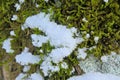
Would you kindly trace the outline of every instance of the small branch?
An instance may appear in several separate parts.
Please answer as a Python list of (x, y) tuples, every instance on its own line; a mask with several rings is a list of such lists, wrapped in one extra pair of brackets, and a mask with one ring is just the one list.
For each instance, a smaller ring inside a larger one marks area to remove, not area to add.
[(81, 75), (85, 73), (84, 72), (80, 67), (79, 65), (75, 65), (74, 67), (75, 71), (79, 74), (77, 75)]

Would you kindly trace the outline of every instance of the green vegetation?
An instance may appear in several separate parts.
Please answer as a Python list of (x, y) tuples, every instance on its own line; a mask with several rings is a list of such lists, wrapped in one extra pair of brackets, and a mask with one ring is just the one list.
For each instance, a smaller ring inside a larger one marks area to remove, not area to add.
[[(37, 29), (32, 30), (28, 29), (24, 31), (21, 30), (21, 26), (25, 21), (27, 17), (36, 14), (40, 12), (40, 11), (48, 13), (52, 13), (51, 20), (55, 21), (56, 23), (66, 25), (70, 28), (72, 27), (76, 27), (77, 29), (85, 39), (85, 41), (77, 47), (80, 48), (85, 47), (89, 48), (93, 46), (96, 46), (96, 48), (87, 51), (89, 55), (90, 54), (93, 54), (98, 57), (100, 57), (105, 54), (109, 54), (112, 51), (118, 52), (120, 49), (120, 1), (118, 0), (111, 0), (107, 3), (106, 3), (102, 0), (49, 0), (47, 4), (44, 0), (25, 0), (25, 2), (21, 5), (21, 9), (17, 12), (14, 7), (15, 3), (19, 3), (15, 0), (1, 0), (0, 3), (0, 53), (1, 51), (0, 58), (0, 65), (11, 62), (14, 63), (14, 56), (19, 53), (25, 48), (23, 47), (29, 47), (31, 52), (38, 52), (38, 49), (34, 47), (33, 46), (31, 42), (30, 36), (33, 32), (37, 34), (41, 34), (44, 35), (42, 32)], [(58, 72), (52, 73), (54, 74), (48, 78), (51, 80), (67, 80), (65, 79), (71, 76), (70, 72), (72, 69), (72, 67), (78, 64), (78, 61), (76, 57), (75, 52), (73, 52), (70, 56), (65, 59), (65, 61), (68, 65), (70, 69), (63, 69), (61, 68), (60, 72)], [(12, 47), (15, 51), (14, 54), (7, 54), (4, 52), (6, 51), (1, 48), (2, 46), (2, 42), (9, 37), (15, 38), (12, 41)], [(49, 41), (48, 43), (43, 45), (41, 49), (46, 53), (50, 52), (53, 47), (50, 46)], [(18, 17), (17, 21), (12, 21), (11, 18), (15, 13)], [(16, 36), (10, 36), (9, 32), (12, 30), (16, 31), (15, 32)], [(99, 37), (98, 43), (96, 44), (94, 40), (95, 36)], [(90, 34), (90, 38), (87, 39), (85, 38), (86, 34)], [(87, 21), (83, 21), (83, 18), (86, 18)], [(41, 52), (40, 54), (39, 52), (40, 56), (44, 56)], [(35, 66), (34, 64), (32, 68), (36, 68), (36, 64)], [(35, 7), (37, 2), (38, 6), (39, 7)], [(20, 71), (20, 69), (18, 69), (19, 71), (15, 71), (17, 72), (21, 72)], [(70, 64), (73, 63), (73, 65)], [(17, 66), (19, 66), (18, 63)]]

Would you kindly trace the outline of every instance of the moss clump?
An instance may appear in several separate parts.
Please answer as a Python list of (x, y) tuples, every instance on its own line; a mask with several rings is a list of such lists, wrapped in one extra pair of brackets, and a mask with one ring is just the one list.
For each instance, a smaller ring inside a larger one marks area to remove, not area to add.
[[(96, 49), (94, 49), (91, 51), (90, 52), (96, 56), (100, 56), (105, 54), (109, 54), (112, 51), (118, 52), (120, 49), (120, 15), (120, 4), (119, 6), (120, 1), (118, 0), (109, 0), (109, 2), (107, 3), (102, 0), (96, 0), (98, 1), (92, 0), (58, 0), (61, 2), (61, 6), (59, 7), (52, 7), (53, 10), (55, 14), (53, 16), (53, 20), (54, 18), (56, 22), (61, 24), (68, 25), (70, 27), (75, 26), (81, 33), (84, 38), (86, 34), (90, 34), (90, 38), (85, 41), (82, 46), (83, 47), (87, 47), (89, 48), (93, 46), (96, 46)], [(94, 39), (95, 36), (98, 36), (99, 38), (98, 42), (96, 45)], [(83, 19), (84, 18), (88, 21), (84, 21)]]
[[(51, 19), (52, 20), (59, 24), (67, 25), (68, 27), (69, 28), (75, 26), (82, 36), (86, 40), (76, 48), (86, 47), (89, 48), (95, 46), (97, 47), (87, 51), (89, 54), (93, 54), (98, 57), (99, 57), (105, 54), (109, 54), (112, 51), (118, 52), (120, 49), (120, 1), (118, 0), (111, 0), (107, 3), (106, 3), (102, 0), (49, 0), (47, 4), (44, 0), (25, 0), (25, 2), (21, 5), (21, 9), (17, 12), (14, 6), (14, 5), (19, 2), (15, 0), (1, 0), (0, 3), (0, 30), (0, 51), (1, 51), (0, 58), (0, 64), (5, 63), (9, 63), (9, 61), (14, 62), (14, 57), (24, 49), (24, 47), (28, 47), (30, 48), (30, 52), (33, 52), (33, 54), (40, 54), (41, 57), (45, 56), (37, 50), (39, 50), (39, 49), (34, 47), (33, 46), (31, 42), (30, 35), (31, 34), (33, 33), (45, 35), (43, 33), (37, 29), (32, 30), (28, 29), (24, 31), (22, 31), (20, 27), (24, 22), (27, 17), (38, 13), (41, 11), (42, 12), (50, 13), (52, 14)], [(60, 68), (60, 72), (54, 72), (50, 77), (46, 77), (45, 79), (56, 80), (64, 80), (71, 76), (70, 71), (75, 67), (78, 65), (78, 61), (74, 52), (69, 56), (64, 59), (64, 61), (68, 64), (69, 68), (70, 69), (66, 69)], [(12, 43), (12, 47), (15, 51), (16, 54), (11, 54), (6, 56), (5, 51), (1, 49), (2, 45), (2, 43), (8, 36), (13, 38)], [(50, 46), (49, 42), (45, 44), (43, 44), (43, 45), (40, 49), (42, 49), (46, 56), (53, 48), (55, 48)], [(17, 21), (12, 21), (11, 18), (15, 13), (18, 17)], [(16, 31), (15, 32), (16, 36), (10, 36), (9, 32), (12, 30)], [(36, 70), (36, 66), (38, 67), (40, 63), (38, 64), (34, 65), (33, 64), (32, 69)], [(94, 40), (95, 36), (99, 37), (97, 44)], [(85, 38), (86, 34), (90, 34), (90, 38)], [(37, 2), (38, 6), (39, 7), (35, 7)], [(35, 71), (30, 71), (30, 73), (34, 72)], [(79, 74), (76, 71), (75, 74)], [(7, 61), (6, 58), (9, 57)], [(86, 19), (86, 21), (84, 20), (82, 19)], [(17, 69), (19, 70), (18, 72), (21, 70)]]

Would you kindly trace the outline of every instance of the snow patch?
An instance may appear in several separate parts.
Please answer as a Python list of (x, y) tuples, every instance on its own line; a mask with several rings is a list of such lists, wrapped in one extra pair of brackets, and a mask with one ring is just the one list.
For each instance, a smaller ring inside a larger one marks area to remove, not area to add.
[(4, 40), (2, 48), (6, 50), (6, 53), (13, 53), (14, 51), (15, 50), (11, 49), (11, 42), (9, 42), (13, 39), (11, 38), (7, 38), (9, 39)]
[(21, 5), (17, 3), (13, 6), (16, 8), (16, 11), (19, 11), (21, 7)]
[(39, 62), (40, 60), (40, 59), (39, 55), (31, 55), (33, 54), (27, 51), (30, 49), (26, 48), (25, 48), (23, 52), (21, 53), (22, 54), (16, 55), (15, 59), (17, 60), (15, 61), (22, 65), (35, 64)]
[(16, 78), (15, 80), (26, 80), (24, 79), (27, 75), (23, 73), (20, 73)]
[(42, 76), (41, 77), (40, 73), (34, 73), (32, 74), (31, 74), (30, 78), (29, 76), (30, 80), (44, 80)]
[(100, 37), (95, 36), (94, 39), (94, 40), (97, 45), (99, 38)]
[(74, 76), (66, 80), (120, 80), (120, 77), (110, 74), (105, 74), (97, 72), (93, 72), (95, 73), (87, 73), (83, 75), (79, 76)]
[(32, 40), (32, 44), (36, 47), (41, 47), (44, 42), (45, 44), (48, 40), (48, 38), (44, 36), (40, 35), (32, 34), (31, 36)]
[(11, 19), (13, 21), (17, 20), (18, 18), (18, 16), (17, 15), (13, 15)]
[(10, 34), (11, 36), (15, 36), (16, 35), (14, 31), (10, 31)]
[(107, 3), (109, 1), (110, 0), (105, 0), (103, 1)]
[(23, 4), (25, 0), (19, 0), (19, 3), (22, 4)]
[(30, 66), (26, 66), (26, 64), (23, 69), (23, 72), (25, 72), (29, 71), (31, 67)]
[(101, 58), (102, 62), (107, 62), (108, 59), (107, 56), (102, 56)]
[(22, 30), (25, 30), (26, 28), (30, 28), (32, 29), (37, 28), (43, 32), (47, 36), (37, 35), (31, 35), (31, 37), (33, 40), (33, 42), (32, 42), (34, 46), (41, 47), (43, 42), (44, 44), (47, 41), (49, 41), (51, 46), (53, 46), (56, 48), (54, 49), (49, 53), (48, 54), (44, 59), (42, 64), (40, 65), (40, 69), (42, 69), (45, 76), (47, 76), (50, 72), (59, 71), (59, 66), (54, 66), (50, 63), (52, 62), (58, 64), (59, 62), (63, 62), (61, 61), (66, 57), (71, 54), (78, 44), (80, 44), (83, 40), (84, 39), (79, 36), (77, 36), (78, 32), (77, 34), (77, 29), (75, 28), (69, 28), (69, 29), (62, 25), (58, 25), (57, 23), (53, 22), (51, 22), (49, 18), (50, 16), (50, 14), (46, 14), (42, 12), (40, 14), (34, 15), (27, 18), (25, 22), (22, 26)]
[(88, 49), (86, 48), (80, 48), (82, 49), (78, 49), (78, 51), (77, 58), (79, 59), (82, 58), (80, 59), (85, 59), (87, 55), (87, 53), (85, 51)]

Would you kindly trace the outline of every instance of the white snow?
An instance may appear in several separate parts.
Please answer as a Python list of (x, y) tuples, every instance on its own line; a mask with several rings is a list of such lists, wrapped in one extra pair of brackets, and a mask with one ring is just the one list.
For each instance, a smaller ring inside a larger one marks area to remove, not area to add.
[(117, 55), (115, 54), (117, 53), (112, 51), (111, 54), (113, 56)]
[(62, 61), (64, 57), (66, 57), (73, 51), (68, 48), (56, 48), (58, 49), (53, 49), (51, 53), (50, 52), (49, 56), (54, 63), (58, 63)]
[(86, 34), (86, 37), (87, 39), (90, 38), (90, 34)]
[(13, 53), (14, 51), (15, 50), (11, 49), (11, 42), (9, 42), (13, 39), (11, 38), (7, 38), (9, 39), (4, 40), (2, 48), (6, 50), (6, 53)]
[(102, 56), (101, 58), (102, 62), (107, 62), (108, 59), (107, 56)]
[(94, 38), (95, 43), (97, 44), (99, 39), (98, 35), (97, 37), (96, 35)]
[(45, 44), (48, 40), (48, 38), (44, 36), (40, 35), (32, 34), (31, 36), (32, 40), (32, 44), (36, 47), (41, 47), (44, 42)]
[(105, 0), (103, 1), (107, 3), (109, 1), (110, 0)]
[(23, 73), (20, 73), (16, 78), (15, 80), (26, 80), (24, 79), (27, 75)]
[(24, 3), (25, 0), (19, 0), (19, 2), (20, 4)]
[(39, 7), (40, 6), (36, 3), (35, 5), (37, 9)]
[(48, 2), (50, 0), (45, 0), (43, 1)]
[(66, 62), (62, 62), (61, 65), (62, 68), (67, 69), (68, 67), (67, 63)]
[(23, 69), (23, 72), (26, 72), (30, 70), (31, 66), (27, 66), (25, 65)]
[(84, 40), (80, 39), (79, 39), (80, 41), (78, 42), (78, 39), (73, 38), (74, 34), (74, 33), (71, 32), (74, 30), (68, 29), (67, 30), (66, 26), (60, 25), (58, 25), (54, 22), (50, 22), (49, 17), (51, 15), (45, 15), (45, 13), (40, 13), (40, 14), (32, 16), (27, 18), (24, 25), (22, 27), (23, 31), (24, 29), (29, 27), (30, 28), (38, 28), (44, 32), (46, 34), (50, 41), (51, 45), (55, 46), (56, 47), (62, 47), (60, 46), (66, 47), (70, 47), (75, 48), (77, 44), (78, 43), (82, 42)]
[(42, 76), (41, 77), (40, 73), (34, 73), (32, 74), (31, 74), (30, 78), (29, 76), (30, 80), (44, 80)]
[(21, 5), (17, 3), (13, 6), (16, 8), (16, 11), (20, 10), (21, 6)]
[(59, 71), (59, 67), (57, 66), (52, 65), (50, 57), (45, 57), (44, 61), (43, 62), (40, 66), (40, 70), (41, 68), (44, 74), (44, 76), (48, 76), (51, 72), (54, 72)]
[(85, 51), (88, 49), (86, 48), (80, 48), (79, 47), (78, 52), (77, 58), (80, 59), (80, 58), (85, 59), (87, 55), (87, 53)]
[(14, 31), (10, 31), (10, 34), (11, 36), (15, 36), (16, 35)]
[(46, 36), (39, 35), (39, 36), (34, 34), (34, 35), (35, 36), (31, 35), (33, 40), (34, 39), (32, 43), (33, 43), (33, 45), (38, 47), (42, 46), (42, 43), (45, 43), (48, 39), (50, 43), (50, 45), (55, 47), (44, 60), (42, 64), (41, 63), (40, 67), (43, 71), (44, 75), (48, 75), (50, 72), (59, 71), (59, 67), (57, 66), (53, 66), (51, 63), (51, 61), (57, 64), (60, 62), (66, 57), (71, 54), (74, 49), (75, 49), (77, 45), (81, 43), (83, 40), (83, 38), (79, 37), (80, 36), (74, 38), (73, 35), (74, 37), (77, 33), (77, 29), (75, 28), (73, 28), (67, 29), (66, 26), (56, 24), (55, 22), (51, 22), (49, 18), (50, 16), (51, 15), (47, 14), (41, 12), (40, 14), (39, 12), (39, 14), (28, 17), (25, 22), (23, 26), (22, 24), (22, 30), (24, 30), (29, 27), (30, 28), (32, 29), (37, 28), (45, 33)]
[(17, 15), (13, 15), (11, 19), (12, 20), (14, 21), (18, 19), (18, 16)]
[(39, 62), (40, 60), (40, 59), (39, 55), (31, 55), (33, 54), (27, 51), (30, 49), (26, 48), (25, 48), (23, 52), (21, 54), (17, 55), (16, 55), (15, 59), (17, 60), (15, 61), (22, 65), (34, 64)]
[(38, 50), (42, 53), (43, 53), (43, 50), (42, 49)]
[(85, 17), (81, 20), (84, 22), (88, 22), (86, 18)]
[(44, 80), (42, 76), (41, 77), (40, 73), (34, 73), (28, 76), (28, 75), (24, 73), (20, 73), (16, 78), (15, 80)]
[(83, 75), (79, 76), (74, 76), (66, 80), (120, 80), (120, 77), (110, 74), (104, 74), (97, 72), (93, 72), (95, 73), (87, 73)]

